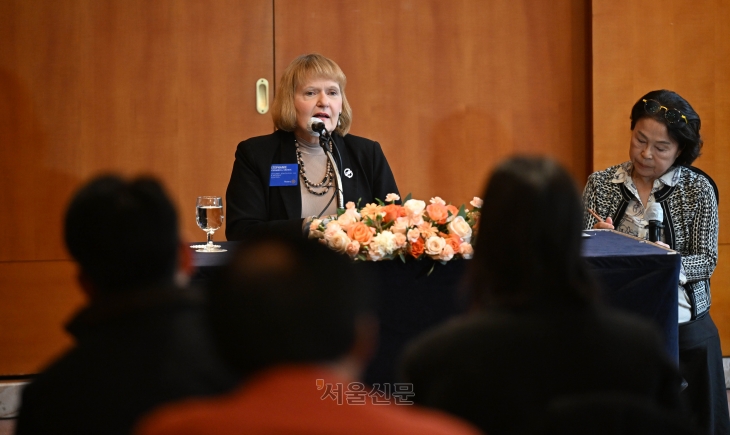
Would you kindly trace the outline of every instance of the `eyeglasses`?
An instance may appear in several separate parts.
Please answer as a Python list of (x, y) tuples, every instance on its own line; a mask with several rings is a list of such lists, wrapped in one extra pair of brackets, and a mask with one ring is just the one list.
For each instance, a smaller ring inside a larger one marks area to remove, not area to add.
[(686, 125), (688, 121), (685, 115), (682, 114), (679, 110), (674, 108), (670, 109), (662, 105), (658, 101), (651, 99), (643, 99), (645, 111), (650, 114), (656, 114), (662, 109), (666, 110), (664, 116), (669, 124), (673, 124), (683, 119)]

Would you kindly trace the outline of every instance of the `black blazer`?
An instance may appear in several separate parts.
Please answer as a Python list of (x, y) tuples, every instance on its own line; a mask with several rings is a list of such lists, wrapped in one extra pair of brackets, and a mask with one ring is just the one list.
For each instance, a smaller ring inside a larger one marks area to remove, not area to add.
[[(301, 198), (300, 186), (269, 187), (271, 165), (297, 163), (294, 133), (278, 130), (269, 135), (251, 138), (238, 144), (231, 178), (226, 193), (226, 236), (228, 240), (241, 240), (256, 231), (264, 228), (293, 235), (302, 233)], [(388, 193), (399, 193), (394, 177), (380, 146), (377, 142), (348, 134), (344, 137), (333, 133), (336, 149), (333, 153), (338, 164), (343, 185), (344, 202), (360, 202), (361, 206), (374, 202), (376, 198), (383, 200)], [(352, 177), (343, 175), (352, 171)], [(341, 165), (337, 155), (338, 151), (341, 158)]]

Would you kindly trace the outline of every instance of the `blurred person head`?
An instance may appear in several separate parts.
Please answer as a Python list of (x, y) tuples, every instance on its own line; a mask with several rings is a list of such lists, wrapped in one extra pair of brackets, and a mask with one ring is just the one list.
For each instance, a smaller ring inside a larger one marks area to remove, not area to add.
[(236, 369), (246, 376), (264, 368), (282, 364), (319, 363), (339, 362), (350, 356), (354, 369), (352, 374), (356, 377), (371, 354), (374, 342), (370, 288), (357, 273), (348, 257), (336, 253), (319, 243), (272, 233), (259, 233), (240, 248), (215, 284), (211, 286), (209, 303), (213, 328), (222, 355)]
[(127, 180), (115, 175), (104, 175), (93, 179), (75, 193), (65, 214), (65, 242), (70, 253), (80, 268), (80, 280), (87, 293), (91, 294), (132, 290), (144, 287), (169, 284), (173, 282), (179, 263), (180, 242), (178, 230), (178, 221), (175, 209), (160, 183), (152, 178), (143, 177)]
[(471, 283), (476, 305), (480, 307), (517, 307), (557, 300), (568, 302), (588, 303), (593, 300), (594, 290), (580, 254), (582, 234), (582, 202), (573, 179), (563, 167), (548, 158), (518, 156), (507, 159), (494, 170), (486, 186), (472, 267)]
[(344, 73), (334, 61), (316, 53), (300, 55), (291, 62), (282, 75), (271, 108), (273, 121), (277, 129), (293, 132), (300, 138), (307, 138), (311, 136), (307, 126), (312, 117), (321, 118), (328, 132), (335, 131), (344, 137), (349, 131), (352, 120), (352, 111), (345, 94), (346, 78)]
[(690, 166), (700, 154), (703, 143), (700, 133), (701, 121), (699, 116), (688, 102), (673, 91), (665, 90), (654, 90), (639, 98), (632, 108), (630, 117), (631, 121), (632, 138), (630, 150), (630, 158), (639, 171), (644, 170), (646, 174), (658, 179), (671, 165)]

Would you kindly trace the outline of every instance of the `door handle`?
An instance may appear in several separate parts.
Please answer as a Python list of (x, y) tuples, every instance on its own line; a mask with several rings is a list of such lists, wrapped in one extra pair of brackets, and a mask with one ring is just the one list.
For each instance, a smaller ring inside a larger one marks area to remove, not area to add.
[(256, 83), (256, 109), (260, 114), (264, 114), (268, 112), (269, 108), (269, 84), (267, 80), (261, 77)]

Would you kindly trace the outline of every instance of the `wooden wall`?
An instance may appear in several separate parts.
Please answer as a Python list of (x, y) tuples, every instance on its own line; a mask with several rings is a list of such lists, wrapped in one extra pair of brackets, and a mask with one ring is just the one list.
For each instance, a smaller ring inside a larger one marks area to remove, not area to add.
[(75, 271), (61, 240), (61, 218), (72, 191), (91, 176), (104, 171), (154, 174), (164, 182), (177, 205), (185, 235), (192, 240), (204, 240), (204, 233), (196, 227), (193, 213), (196, 195), (225, 195), (236, 143), (246, 137), (272, 132), (271, 118), (255, 111), (255, 82), (261, 77), (273, 82), (273, 11), (271, 0), (156, 0), (3, 0), (0, 4), (0, 197), (4, 209), (0, 222), (0, 375), (33, 372), (71, 342), (61, 326), (83, 302), (74, 282)]
[(713, 296), (711, 314), (720, 332), (724, 353), (730, 355), (730, 231), (726, 228), (730, 223), (730, 173), (726, 170), (730, 164), (730, 123), (726, 122), (730, 114), (730, 28), (726, 25), (730, 17), (730, 2), (701, 0), (690, 3), (675, 1), (662, 2), (660, 7), (656, 2), (624, 0), (593, 0), (592, 38), (593, 76), (593, 169), (598, 170), (628, 160), (630, 129), (629, 114), (632, 106), (643, 94), (656, 89), (671, 89), (687, 99), (702, 119), (701, 133), (704, 140), (703, 155), (694, 163), (713, 177), (720, 191), (720, 251), (719, 262), (711, 282)]

